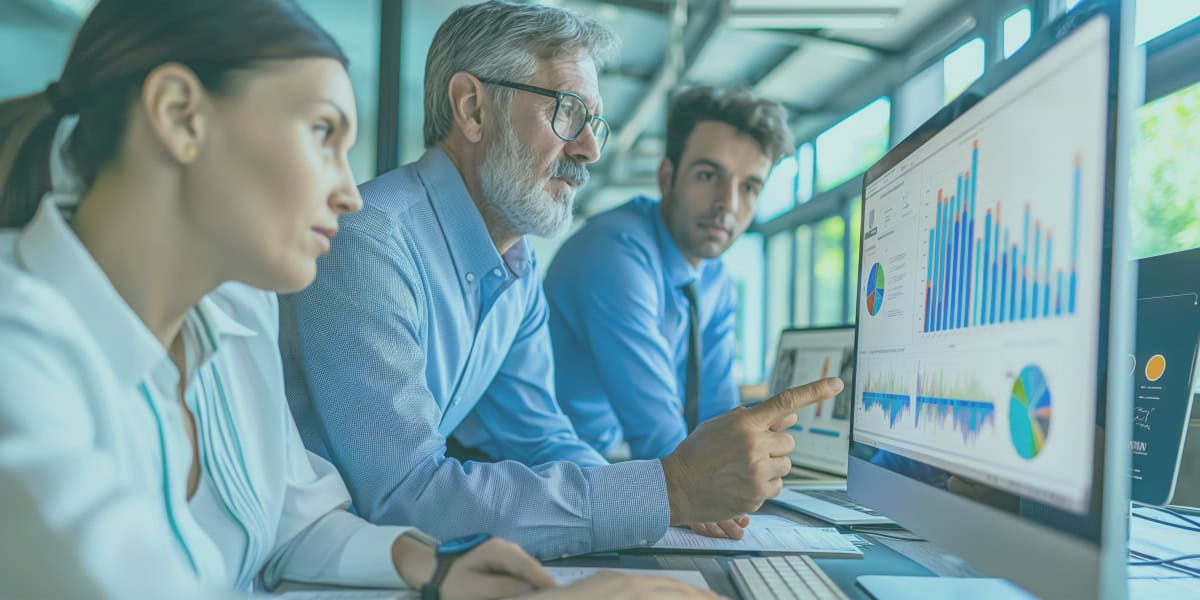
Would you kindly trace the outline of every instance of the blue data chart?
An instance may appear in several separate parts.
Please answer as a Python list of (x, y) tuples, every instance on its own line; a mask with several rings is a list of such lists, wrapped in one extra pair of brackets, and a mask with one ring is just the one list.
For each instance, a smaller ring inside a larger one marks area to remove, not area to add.
[[(928, 253), (925, 273), (923, 334), (1050, 318), (1075, 314), (1078, 264), (1081, 158), (1076, 154), (1070, 171), (1072, 180), (1071, 217), (1068, 247), (1069, 263), (1056, 269), (1053, 260), (1055, 233), (1050, 225), (1032, 215), (1031, 204), (1059, 201), (1053, 198), (999, 199), (984, 205), (976, 199), (977, 183), (980, 177), (980, 146), (976, 140), (971, 150), (970, 167), (957, 175), (955, 188), (949, 193), (939, 187), (936, 193), (936, 206), (933, 226), (928, 229)], [(1021, 207), (1018, 212), (1008, 207), (1016, 203)], [(1008, 220), (1010, 213), (1019, 215), (1012, 221)]]

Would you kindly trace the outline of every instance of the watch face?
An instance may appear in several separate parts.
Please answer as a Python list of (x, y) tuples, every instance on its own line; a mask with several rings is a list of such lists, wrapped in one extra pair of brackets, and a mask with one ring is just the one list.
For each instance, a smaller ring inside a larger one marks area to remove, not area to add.
[(458, 538), (444, 542), (437, 549), (437, 554), (458, 554), (466, 552), (476, 547), (485, 542), (492, 537), (490, 534), (483, 533), (479, 533)]

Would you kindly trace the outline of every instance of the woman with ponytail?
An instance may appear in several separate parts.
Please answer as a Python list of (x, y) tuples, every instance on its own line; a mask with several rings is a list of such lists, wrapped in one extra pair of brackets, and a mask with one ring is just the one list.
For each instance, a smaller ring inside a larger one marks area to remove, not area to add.
[[(101, 0), (80, 30), (60, 79), (40, 93), (0, 104), (0, 227), (0, 317), (0, 536), (6, 546), (0, 577), (12, 597), (198, 598), (273, 587), (283, 580), (379, 587), (421, 587), (434, 571), (432, 542), (411, 528), (373, 526), (346, 512), (350, 496), (333, 467), (303, 450), (286, 405), (274, 337), (277, 319), (273, 291), (307, 286), (341, 216), (362, 206), (346, 158), (356, 133), (355, 103), (342, 50), (310, 17), (286, 0)], [(517, 547), (496, 539), (465, 555), (441, 587), (451, 596), (493, 597), (553, 585), (543, 569)]]
[[(284, 580), (352, 586), (415, 588), (431, 582), (435, 566), (434, 542), (411, 528), (373, 526), (346, 511), (350, 496), (333, 466), (304, 450), (285, 401), (277, 343), (276, 291), (297, 291), (313, 280), (317, 256), (327, 252), (340, 215), (362, 207), (346, 157), (356, 135), (355, 104), (343, 54), (328, 34), (288, 0), (100, 0), (79, 31), (60, 79), (38, 94), (0, 103), (0, 510), (2, 595), (15, 597), (210, 598), (272, 588)], [(518, 547), (493, 538), (464, 553), (428, 595), (461, 598), (504, 597), (554, 585), (546, 571)], [(692, 594), (673, 583), (609, 575), (549, 593), (601, 597), (618, 592)]]

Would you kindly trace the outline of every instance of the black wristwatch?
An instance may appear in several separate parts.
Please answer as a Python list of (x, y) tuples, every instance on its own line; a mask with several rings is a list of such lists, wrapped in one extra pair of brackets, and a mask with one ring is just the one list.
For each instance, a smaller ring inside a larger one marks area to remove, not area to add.
[(453, 562), (458, 558), (489, 540), (492, 536), (486, 533), (480, 533), (457, 538), (440, 544), (436, 550), (436, 565), (434, 573), (430, 581), (421, 586), (421, 600), (440, 600), (440, 588), (448, 573)]

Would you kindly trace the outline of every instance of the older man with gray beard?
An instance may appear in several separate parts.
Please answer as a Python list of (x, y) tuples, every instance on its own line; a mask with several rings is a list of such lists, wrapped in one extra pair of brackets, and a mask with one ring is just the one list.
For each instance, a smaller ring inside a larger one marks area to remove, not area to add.
[(779, 491), (793, 440), (784, 431), (801, 405), (835, 395), (841, 386), (836, 380), (790, 391), (753, 409), (735, 411), (705, 423), (664, 459), (610, 464), (579, 438), (555, 401), (547, 307), (526, 235), (560, 235), (569, 224), (573, 195), (587, 180), (586, 165), (597, 160), (608, 136), (598, 89), (597, 68), (615, 51), (615, 35), (596, 22), (553, 7), (489, 2), (456, 10), (439, 29), (430, 48), (425, 77), (425, 156), (361, 186), (365, 209), (344, 219), (331, 253), (320, 261), (317, 281), (304, 292), (281, 300), (281, 341), (290, 403), (307, 447), (334, 463), (346, 480), (358, 513), (374, 522), (411, 524), (444, 539), (483, 531), (511, 539), (542, 558), (652, 544), (671, 526), (718, 521), (726, 534), (739, 538), (744, 516)]

